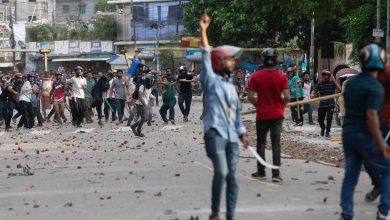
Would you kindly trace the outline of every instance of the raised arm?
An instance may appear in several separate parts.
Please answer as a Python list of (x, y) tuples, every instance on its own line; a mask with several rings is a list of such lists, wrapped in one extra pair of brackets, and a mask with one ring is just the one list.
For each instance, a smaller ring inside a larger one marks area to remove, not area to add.
[(210, 17), (206, 14), (205, 14), (201, 17), (200, 22), (200, 27), (201, 39), (200, 44), (201, 42), (201, 47), (205, 48), (209, 48), (209, 44), (207, 34), (207, 30), (211, 22), (211, 21)]
[(200, 47), (201, 45), (202, 51), (202, 70), (200, 74), (199, 80), (203, 85), (207, 84), (209, 78), (215, 77), (215, 75), (212, 68), (211, 57), (211, 51), (207, 35), (207, 30), (210, 24), (211, 20), (209, 16), (205, 14), (200, 20), (201, 40)]

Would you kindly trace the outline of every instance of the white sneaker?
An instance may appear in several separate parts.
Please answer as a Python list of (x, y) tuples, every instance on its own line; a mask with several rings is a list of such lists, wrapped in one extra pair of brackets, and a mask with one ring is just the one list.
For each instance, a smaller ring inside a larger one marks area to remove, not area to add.
[(381, 214), (378, 210), (377, 215), (377, 219), (375, 220), (390, 220), (390, 216), (389, 213), (386, 215)]

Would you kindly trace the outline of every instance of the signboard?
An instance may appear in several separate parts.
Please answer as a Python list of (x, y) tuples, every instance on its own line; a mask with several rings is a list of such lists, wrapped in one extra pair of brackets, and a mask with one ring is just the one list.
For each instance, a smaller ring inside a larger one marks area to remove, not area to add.
[(70, 42), (69, 40), (68, 46), (69, 46), (68, 50), (68, 54), (71, 55), (76, 55), (80, 54), (80, 41), (72, 40)]
[(69, 41), (55, 41), (55, 50), (58, 55), (65, 55), (69, 54)]
[(384, 31), (381, 29), (373, 29), (373, 37), (384, 37)]
[(46, 41), (42, 42), (37, 42), (37, 46), (36, 48), (37, 50), (44, 49), (46, 50), (49, 49), (51, 50), (51, 54), (56, 54), (55, 47), (55, 42), (53, 41)]
[(90, 52), (94, 53), (101, 52), (102, 50), (101, 46), (101, 42), (99, 41), (92, 41), (91, 43), (91, 47)]
[(185, 47), (186, 48), (190, 47), (191, 48), (199, 48), (200, 42), (200, 37), (188, 36), (182, 36), (181, 41), (181, 47)]
[(91, 42), (87, 42), (81, 41), (80, 44), (80, 53), (84, 54), (86, 53), (90, 53), (91, 51)]
[(3, 39), (5, 40), (0, 40), (0, 48), (3, 49), (7, 48), (11, 48), (11, 41), (8, 39)]
[(113, 52), (113, 45), (112, 41), (101, 41), (101, 50), (102, 52), (111, 53)]

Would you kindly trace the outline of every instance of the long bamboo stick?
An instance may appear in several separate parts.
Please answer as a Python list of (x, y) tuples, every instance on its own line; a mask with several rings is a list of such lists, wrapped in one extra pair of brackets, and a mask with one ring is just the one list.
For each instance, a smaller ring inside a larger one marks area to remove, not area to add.
[[(286, 107), (290, 107), (302, 105), (311, 103), (324, 100), (337, 98), (343, 95), (341, 94), (343, 93), (337, 93), (332, 95), (319, 97), (301, 101), (293, 102), (287, 104)], [(255, 108), (254, 110), (250, 110), (241, 112), (241, 115), (245, 115), (252, 114), (256, 113), (257, 111)]]

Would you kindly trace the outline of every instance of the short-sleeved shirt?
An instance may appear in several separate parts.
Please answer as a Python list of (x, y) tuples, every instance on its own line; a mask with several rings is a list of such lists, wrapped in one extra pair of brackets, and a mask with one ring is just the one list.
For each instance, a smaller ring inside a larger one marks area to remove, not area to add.
[(368, 109), (372, 109), (380, 112), (383, 103), (384, 95), (384, 91), (383, 87), (378, 80), (374, 78), (370, 75), (365, 73), (362, 73), (350, 79), (347, 84), (345, 90), (344, 95), (344, 99), (346, 111), (343, 127), (343, 132), (344, 134), (360, 132), (369, 133), (368, 124), (367, 126), (366, 117), (367, 117), (366, 112)]
[(85, 98), (92, 98), (92, 94), (91, 93), (93, 88), (95, 84), (95, 80), (91, 79), (87, 79), (86, 82), (87, 80), (87, 87), (85, 89)]
[[(316, 88), (316, 92), (318, 92), (320, 96), (326, 96), (335, 94), (335, 92), (336, 88), (337, 88), (335, 83), (329, 80), (325, 81), (320, 81), (317, 86)], [(335, 105), (335, 100), (333, 99), (326, 99), (328, 100), (324, 100), (320, 101), (320, 103), (319, 107), (334, 107)]]
[(289, 88), (288, 84), (287, 77), (280, 72), (276, 70), (262, 70), (255, 72), (249, 82), (248, 89), (257, 92), (257, 106), (256, 104), (257, 112), (257, 120), (264, 120), (279, 119), (284, 118), (284, 114), (285, 106), (283, 102), (281, 97), (282, 91)]
[(390, 122), (390, 69), (386, 69), (386, 71), (380, 74), (378, 78), (380, 82), (383, 86), (385, 91), (384, 99), (384, 103), (381, 111), (382, 115), (382, 123), (387, 124), (389, 124)]
[(179, 80), (192, 80), (193, 78), (193, 76), (192, 75), (184, 74), (180, 74), (178, 77), (177, 81), (178, 81), (180, 88), (180, 92), (187, 95), (192, 95), (192, 86), (191, 82), (182, 82)]
[(86, 79), (83, 77), (72, 77), (71, 81), (72, 85), (71, 90), (72, 88), (72, 97), (78, 98), (85, 99), (84, 88), (81, 88), (86, 85), (87, 85)]
[(151, 91), (151, 89), (146, 89), (144, 85), (141, 85), (139, 88), (138, 92), (143, 92), (143, 96), (140, 96), (136, 102), (137, 105), (143, 105), (141, 101), (140, 102), (141, 97), (148, 106), (149, 104), (150, 97)]
[(123, 79), (121, 79), (117, 78), (113, 80), (111, 87), (114, 91), (115, 95), (115, 98), (118, 99), (126, 100), (126, 91), (128, 87), (128, 83)]
[(162, 88), (163, 90), (167, 90), (167, 92), (163, 94), (163, 102), (169, 102), (174, 99), (175, 99), (174, 90), (174, 89), (173, 85), (169, 84), (165, 84), (167, 85), (163, 85)]
[(53, 100), (57, 102), (60, 102), (65, 101), (65, 83), (64, 81), (60, 81), (58, 82), (54, 82), (52, 88), (54, 92), (53, 96)]
[[(303, 91), (301, 85), (301, 78), (300, 80), (299, 76), (295, 75), (295, 76), (288, 80), (288, 83), (290, 91), (291, 97), (292, 99), (296, 99), (298, 93), (298, 98), (300, 98), (304, 97)], [(296, 91), (296, 86), (298, 86), (298, 91)]]

